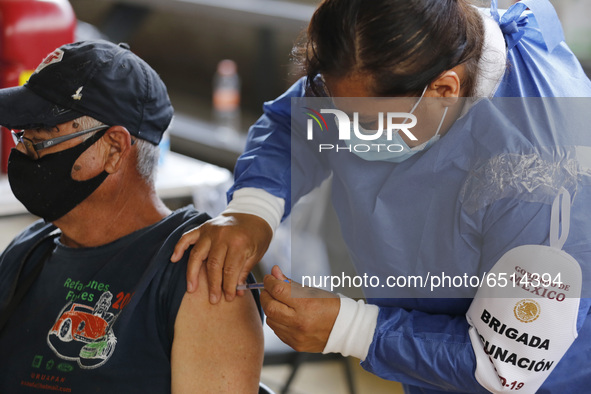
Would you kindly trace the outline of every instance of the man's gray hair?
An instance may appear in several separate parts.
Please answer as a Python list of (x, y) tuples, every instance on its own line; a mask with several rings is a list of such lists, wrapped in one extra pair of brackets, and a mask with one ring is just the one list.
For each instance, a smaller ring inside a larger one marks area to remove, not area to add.
[(136, 168), (138, 172), (146, 182), (151, 185), (155, 185), (155, 179), (160, 151), (159, 147), (146, 140), (136, 139), (136, 162), (137, 160)]
[[(158, 146), (144, 140), (132, 136), (132, 140), (135, 140), (136, 150), (136, 168), (138, 172), (147, 184), (154, 185), (160, 150)], [(104, 125), (103, 123), (89, 116), (84, 116), (74, 120), (74, 122), (80, 123), (81, 129), (87, 129)]]

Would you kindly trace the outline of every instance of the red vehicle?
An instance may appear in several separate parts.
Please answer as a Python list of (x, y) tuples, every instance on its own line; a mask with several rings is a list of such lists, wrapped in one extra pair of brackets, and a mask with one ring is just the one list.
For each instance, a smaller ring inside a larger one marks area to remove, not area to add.
[[(24, 84), (28, 77), (32, 73), (43, 58), (57, 47), (74, 41), (75, 35), (76, 19), (72, 8), (68, 0), (0, 0), (0, 89)], [(0, 172), (6, 172), (9, 153), (14, 144), (10, 133), (0, 128)]]
[(73, 304), (71, 308), (63, 313), (56, 322), (50, 332), (50, 334), (55, 334), (62, 342), (69, 342), (73, 339), (77, 341), (88, 343), (105, 336), (109, 327), (108, 322), (102, 317), (97, 315), (94, 308), (86, 305), (78, 304)]

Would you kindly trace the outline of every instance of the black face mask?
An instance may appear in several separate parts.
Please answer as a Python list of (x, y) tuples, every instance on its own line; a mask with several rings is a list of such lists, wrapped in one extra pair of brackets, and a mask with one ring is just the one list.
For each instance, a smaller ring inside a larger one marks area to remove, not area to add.
[(15, 196), (26, 208), (30, 212), (41, 217), (47, 222), (52, 222), (62, 217), (87, 198), (99, 187), (109, 174), (105, 171), (89, 180), (77, 181), (71, 178), (72, 168), (77, 159), (91, 146), (103, 136), (106, 130), (98, 132), (77, 146), (55, 153), (46, 155), (36, 160), (13, 148), (9, 157), (8, 166), (8, 177), (11, 188)]

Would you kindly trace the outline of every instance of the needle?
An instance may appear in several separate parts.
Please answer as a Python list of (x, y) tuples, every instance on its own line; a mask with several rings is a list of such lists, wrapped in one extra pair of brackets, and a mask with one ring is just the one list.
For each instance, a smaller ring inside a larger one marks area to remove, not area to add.
[[(238, 285), (236, 289), (237, 290), (243, 290), (260, 289), (264, 288), (264, 283), (260, 282), (258, 283), (253, 283)], [(287, 279), (283, 281), (289, 284), (289, 280)]]

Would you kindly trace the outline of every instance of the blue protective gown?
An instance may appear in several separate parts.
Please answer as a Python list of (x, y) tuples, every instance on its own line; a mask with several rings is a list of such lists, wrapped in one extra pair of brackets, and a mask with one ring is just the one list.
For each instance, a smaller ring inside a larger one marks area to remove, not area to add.
[[(507, 42), (509, 66), (495, 97), (515, 97), (481, 101), (454, 124), (441, 140), (428, 150), (417, 154), (402, 163), (368, 162), (346, 153), (315, 155), (308, 142), (291, 127), (292, 99), (304, 97), (304, 81), (300, 80), (278, 99), (264, 105), (264, 114), (250, 131), (245, 152), (237, 162), (235, 184), (229, 192), (245, 187), (261, 188), (286, 200), (286, 216), (294, 202), (332, 174), (332, 199), (350, 255), (358, 271), (376, 275), (406, 275), (436, 268), (476, 275), (489, 270), (505, 252), (520, 245), (533, 244), (548, 245), (551, 202), (560, 188), (565, 187), (573, 196), (570, 236), (563, 248), (580, 263), (583, 273), (583, 291), (577, 324), (579, 336), (538, 392), (584, 392), (591, 383), (591, 348), (590, 289), (585, 287), (591, 280), (591, 138), (586, 121), (590, 100), (572, 97), (591, 97), (591, 84), (575, 57), (562, 40), (562, 31), (553, 9), (547, 1), (527, 2), (529, 11), (519, 2), (499, 17), (494, 0), (490, 11), (499, 23)], [(378, 292), (367, 294), (368, 301), (380, 307), (376, 331), (367, 356), (362, 365), (365, 369), (383, 378), (402, 382), (409, 393), (464, 392), (486, 392), (473, 377), (476, 365), (465, 316), (471, 298), (430, 298), (427, 292), (414, 298), (388, 298)], [(323, 142), (336, 143), (333, 136), (325, 133)], [(524, 100), (520, 97), (550, 97)]]

